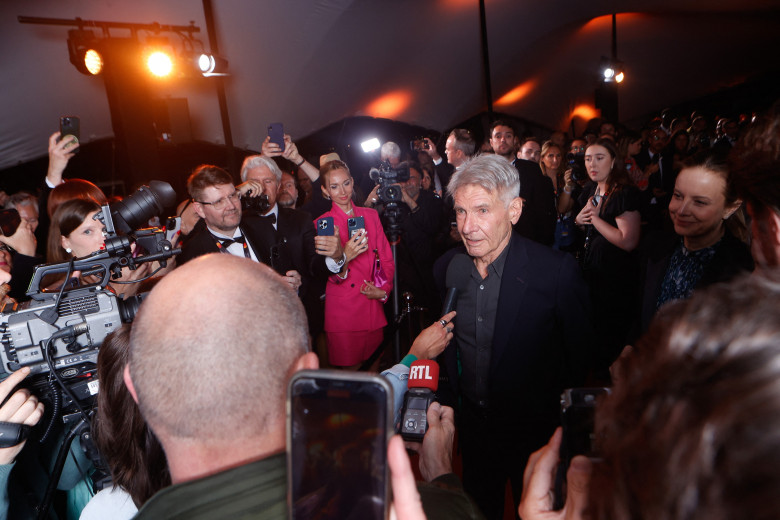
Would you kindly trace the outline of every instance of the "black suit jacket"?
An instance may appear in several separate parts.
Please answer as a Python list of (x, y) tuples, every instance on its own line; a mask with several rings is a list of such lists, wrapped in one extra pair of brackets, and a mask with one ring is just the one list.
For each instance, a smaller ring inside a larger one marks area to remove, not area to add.
[[(593, 335), (588, 291), (577, 264), (571, 255), (545, 247), (513, 233), (503, 272), (492, 344), (489, 379), (489, 414), (508, 426), (520, 428), (532, 423), (549, 425), (559, 421), (561, 391), (565, 388), (582, 385), (590, 367)], [(459, 391), (457, 359), (458, 345), (455, 340), (441, 356), (449, 383), (443, 390), (442, 398), (456, 404)], [(460, 319), (475, 319), (456, 315), (455, 327)], [(448, 272), (448, 281), (454, 277)]]
[[(265, 245), (271, 265), (278, 273), (283, 274), (290, 270), (296, 270), (301, 274), (302, 284), (299, 290), (299, 296), (306, 302), (310, 291), (315, 291), (317, 299), (324, 290), (324, 284), (330, 272), (325, 263), (325, 257), (316, 253), (314, 244), (315, 230), (311, 215), (305, 211), (280, 207), (277, 222), (277, 230), (263, 217), (253, 216), (247, 216), (246, 220), (250, 225), (258, 227), (265, 227), (264, 235), (273, 237), (271, 241)], [(321, 291), (317, 292), (321, 286)]]
[[(181, 252), (176, 258), (177, 265), (182, 265), (196, 257), (211, 253), (219, 253), (217, 242), (208, 229), (204, 219), (200, 219), (184, 241)], [(240, 228), (259, 260), (263, 263), (270, 265), (270, 244), (272, 244), (273, 237), (265, 226), (258, 226), (256, 222), (248, 222), (245, 215), (240, 224)]]
[(545, 245), (552, 246), (554, 242), (554, 238), (557, 216), (557, 211), (554, 190), (551, 179), (543, 174), (539, 165), (535, 162), (521, 159), (515, 159), (512, 164), (517, 168), (520, 178), (520, 195), (524, 200), (523, 208), (520, 218), (514, 227), (515, 231), (525, 237)]

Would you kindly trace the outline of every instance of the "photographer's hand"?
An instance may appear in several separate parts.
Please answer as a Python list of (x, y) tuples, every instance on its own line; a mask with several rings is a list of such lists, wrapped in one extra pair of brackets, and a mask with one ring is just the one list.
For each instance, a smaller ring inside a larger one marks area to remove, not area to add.
[(453, 472), (452, 463), (455, 427), (454, 418), (454, 410), (437, 402), (432, 402), (427, 411), (428, 428), (422, 443), (410, 442), (405, 443), (407, 448), (418, 453), (420, 457), (419, 466), (420, 472), (425, 482), (430, 482), (442, 475)]
[(9, 236), (0, 235), (0, 242), (5, 244), (14, 249), (17, 253), (28, 256), (35, 256), (36, 252), (37, 241), (29, 223), (29, 222), (23, 220), (18, 227), (16, 231), (13, 235)]
[(258, 196), (263, 193), (263, 188), (262, 184), (258, 181), (254, 180), (248, 180), (243, 183), (237, 186), (236, 185), (236, 189), (242, 197), (246, 196), (250, 196), (254, 197)]
[(587, 498), (592, 464), (588, 458), (580, 455), (573, 458), (567, 473), (567, 489), (565, 505), (560, 511), (553, 510), (554, 477), (559, 460), (559, 453), (562, 436), (562, 430), (559, 426), (554, 433), (547, 445), (535, 452), (530, 456), (524, 472), (522, 497), (518, 510), (518, 515), (525, 520), (582, 520), (587, 506)]
[(401, 191), (402, 197), (402, 201), (408, 206), (411, 211), (413, 211), (417, 208), (417, 204), (415, 200), (407, 193), (406, 184), (397, 184), (397, 185)]
[(456, 314), (456, 310), (451, 312), (440, 318), (449, 324), (442, 326), (440, 321), (436, 322), (422, 331), (414, 340), (409, 352), (418, 359), (433, 359), (443, 352), (453, 337), (453, 332), (454, 326), (450, 323)]
[(314, 236), (315, 246), (315, 251), (322, 256), (330, 257), (337, 262), (341, 260), (344, 255), (344, 250), (341, 245), (339, 227), (334, 224), (334, 235), (330, 236)]
[(366, 206), (371, 207), (378, 203), (378, 196), (379, 184), (376, 184), (372, 190), (369, 194), (364, 204)]
[[(0, 421), (34, 426), (39, 422), (43, 415), (44, 408), (42, 403), (26, 389), (19, 389), (0, 408)], [(30, 372), (29, 367), (24, 367), (12, 373), (4, 381), (0, 382), (0, 402), (4, 401), (11, 392)], [(0, 464), (9, 464), (13, 462), (24, 446), (25, 440), (13, 447), (0, 449)]]
[(423, 140), (427, 146), (427, 148), (423, 148), (423, 151), (431, 157), (435, 161), (440, 161), (441, 157), (435, 145), (431, 139), (426, 137)]

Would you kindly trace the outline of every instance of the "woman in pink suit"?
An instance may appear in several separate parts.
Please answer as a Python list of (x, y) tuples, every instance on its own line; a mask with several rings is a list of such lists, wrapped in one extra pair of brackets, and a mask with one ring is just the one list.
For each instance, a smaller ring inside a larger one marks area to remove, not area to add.
[[(370, 357), (383, 340), (383, 329), (387, 323), (385, 317), (383, 307), (392, 289), (394, 265), (391, 249), (383, 230), (378, 214), (375, 210), (354, 205), (352, 199), (353, 181), (346, 163), (337, 160), (325, 163), (320, 170), (322, 189), (325, 197), (332, 200), (332, 209), (318, 218), (333, 217), (335, 228), (335, 238), (320, 236), (314, 238), (318, 253), (328, 257), (334, 245), (329, 241), (338, 240), (347, 258), (339, 273), (330, 276), (326, 288), (325, 311), (325, 330), (327, 334), (330, 365), (350, 369), (357, 369), (361, 363)], [(352, 235), (348, 237), (348, 219), (362, 216), (366, 227)], [(377, 259), (379, 263), (379, 273), (374, 273)]]

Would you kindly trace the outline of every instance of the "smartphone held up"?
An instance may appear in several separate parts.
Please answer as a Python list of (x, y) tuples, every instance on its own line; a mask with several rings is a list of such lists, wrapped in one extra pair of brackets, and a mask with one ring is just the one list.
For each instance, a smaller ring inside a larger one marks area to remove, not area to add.
[(389, 505), (389, 472), (387, 462), (387, 445), (393, 433), (392, 417), (393, 393), (389, 383), (379, 375), (331, 370), (304, 371), (296, 372), (289, 383), (287, 399), (287, 437), (288, 495), (290, 518), (303, 520), (311, 518), (330, 519), (359, 518), (369, 520), (382, 520), (388, 517)]

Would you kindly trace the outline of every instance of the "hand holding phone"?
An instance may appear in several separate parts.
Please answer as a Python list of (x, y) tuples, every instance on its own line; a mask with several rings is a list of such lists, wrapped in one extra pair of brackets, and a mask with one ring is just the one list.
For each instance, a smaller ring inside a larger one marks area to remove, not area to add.
[(555, 480), (554, 501), (553, 508), (558, 511), (564, 506), (565, 495), (563, 490), (567, 472), (572, 458), (577, 455), (584, 455), (590, 458), (598, 457), (595, 446), (594, 426), (595, 418), (595, 408), (599, 399), (609, 394), (611, 389), (604, 387), (594, 388), (576, 388), (566, 389), (561, 396), (561, 421), (563, 429), (559, 455), (560, 459)]
[(362, 229), (365, 230), (365, 222), (363, 216), (358, 216), (356, 217), (352, 217), (348, 218), (348, 235), (351, 239), (355, 233)]
[[(60, 136), (59, 140), (67, 139), (75, 144), (79, 144), (80, 134), (80, 119), (76, 116), (62, 116), (60, 119)], [(71, 151), (76, 154), (79, 148), (76, 148)], [(73, 145), (68, 145), (70, 149)]]
[(268, 128), (268, 135), (270, 138), (270, 142), (277, 144), (280, 148), (280, 152), (284, 152), (285, 148), (284, 134), (283, 123), (272, 123)]
[(326, 217), (322, 217), (317, 220), (317, 236), (333, 236), (335, 231), (334, 225), (334, 221), (333, 217), (330, 216)]

